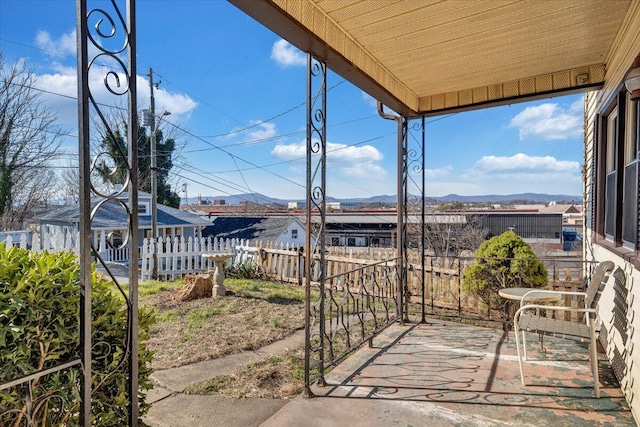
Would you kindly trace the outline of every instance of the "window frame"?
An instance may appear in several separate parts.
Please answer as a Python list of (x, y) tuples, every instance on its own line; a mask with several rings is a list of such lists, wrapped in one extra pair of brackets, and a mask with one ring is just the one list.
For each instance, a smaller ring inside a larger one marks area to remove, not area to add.
[[(592, 237), (597, 244), (640, 266), (639, 247), (640, 241), (638, 237), (640, 230), (639, 220), (638, 185), (640, 173), (640, 107), (629, 99), (629, 95), (623, 87), (605, 104), (596, 118), (596, 126), (593, 146), (595, 158), (592, 185), (595, 189), (593, 202), (595, 206), (592, 224)], [(611, 190), (615, 198), (613, 202), (613, 211), (607, 209)], [(615, 183), (607, 185), (611, 173), (615, 173)], [(617, 115), (615, 122), (616, 129), (611, 129), (612, 115)], [(613, 220), (613, 227), (607, 227), (607, 220)], [(611, 151), (610, 142), (616, 143)], [(634, 170), (626, 170), (632, 166)], [(624, 229), (623, 224), (630, 228)], [(616, 156), (613, 160), (610, 155)]]

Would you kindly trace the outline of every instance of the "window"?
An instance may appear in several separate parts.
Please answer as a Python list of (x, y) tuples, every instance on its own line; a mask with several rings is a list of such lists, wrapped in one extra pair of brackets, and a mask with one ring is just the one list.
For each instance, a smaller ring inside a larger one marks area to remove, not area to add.
[(331, 240), (331, 246), (340, 246), (340, 238), (338, 237), (332, 237)]
[(605, 171), (606, 175), (605, 182), (605, 230), (606, 236), (613, 241), (615, 234), (616, 196), (617, 161), (618, 137), (618, 108), (617, 106), (607, 115), (605, 125), (606, 133), (605, 142), (606, 146), (605, 163)]
[(150, 215), (150, 209), (149, 205), (151, 205), (147, 202), (140, 202), (138, 205), (138, 215)]
[(613, 247), (624, 247), (637, 250), (638, 218), (638, 151), (640, 143), (639, 127), (640, 115), (636, 102), (631, 101), (627, 92), (623, 91), (610, 104), (605, 110), (599, 121), (600, 129), (598, 136), (600, 140), (597, 150), (598, 154), (598, 177), (595, 184), (597, 189), (596, 208), (597, 223), (595, 229), (601, 237), (611, 242)]
[(347, 246), (352, 246), (350, 247), (356, 246), (356, 239), (354, 237), (351, 237), (347, 238)]
[(637, 103), (629, 100), (627, 94), (627, 117), (625, 129), (624, 148), (623, 204), (622, 205), (622, 241), (625, 246), (635, 250), (638, 208), (637, 202), (638, 152), (638, 145), (637, 124), (638, 118)]
[(291, 232), (291, 238), (293, 239), (297, 239), (298, 237), (298, 230), (296, 229), (292, 229)]

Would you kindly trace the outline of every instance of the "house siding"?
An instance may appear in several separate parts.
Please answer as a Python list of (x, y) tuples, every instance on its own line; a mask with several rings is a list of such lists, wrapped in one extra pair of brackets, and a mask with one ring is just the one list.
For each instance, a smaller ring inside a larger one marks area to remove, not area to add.
[(584, 204), (585, 224), (584, 249), (585, 259), (601, 261), (610, 260), (626, 272), (628, 294), (624, 303), (629, 305), (626, 316), (627, 326), (627, 340), (623, 341), (624, 334), (619, 334), (611, 326), (614, 319), (614, 298), (613, 279), (609, 281), (601, 296), (599, 310), (607, 356), (612, 360), (616, 357), (624, 358), (625, 368), (620, 379), (621, 386), (636, 420), (640, 420), (640, 273), (631, 260), (633, 250), (629, 250), (626, 256), (620, 251), (612, 251), (596, 234), (596, 228), (599, 221), (597, 217), (597, 203), (603, 203), (604, 185), (599, 183), (597, 178), (599, 158), (600, 154), (597, 147), (598, 129), (598, 116), (615, 98), (621, 87), (622, 81), (634, 59), (640, 52), (640, 2), (633, 2), (616, 38), (606, 60), (607, 66), (604, 86), (601, 90), (587, 93), (585, 99), (584, 192)]
[[(304, 225), (298, 220), (295, 220), (290, 223), (282, 233), (276, 238), (274, 242), (279, 244), (299, 246), (301, 247), (305, 245), (306, 239), (306, 230)], [(293, 233), (295, 229), (296, 233)], [(312, 237), (312, 241), (314, 240)]]

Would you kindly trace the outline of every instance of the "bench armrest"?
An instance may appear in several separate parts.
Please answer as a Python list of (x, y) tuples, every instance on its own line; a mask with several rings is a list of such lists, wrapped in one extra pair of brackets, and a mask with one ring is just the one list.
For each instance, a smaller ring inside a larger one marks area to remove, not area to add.
[(586, 297), (586, 292), (576, 291), (561, 291), (541, 289), (532, 289), (532, 290), (524, 294), (520, 302), (520, 306), (523, 307), (526, 303), (527, 298), (530, 294), (542, 292), (550, 294), (558, 295), (563, 296), (561, 295), (581, 296)]
[(591, 314), (595, 320), (597, 314), (597, 310), (592, 308), (569, 307), (567, 306), (555, 306), (540, 304), (527, 304), (516, 311), (514, 318), (514, 322), (517, 323), (519, 318), (523, 312), (530, 310), (537, 309), (551, 310), (555, 311), (564, 312), (570, 312), (585, 313), (585, 320), (588, 325), (591, 319)]

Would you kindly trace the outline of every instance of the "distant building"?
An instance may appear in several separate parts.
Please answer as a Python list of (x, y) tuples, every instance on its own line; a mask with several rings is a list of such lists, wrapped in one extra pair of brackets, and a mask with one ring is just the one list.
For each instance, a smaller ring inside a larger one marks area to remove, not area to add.
[(528, 243), (550, 243), (559, 244), (562, 240), (562, 232), (563, 218), (561, 213), (547, 213), (520, 211), (513, 210), (511, 211), (486, 211), (478, 212), (478, 220), (480, 225), (488, 230), (489, 237), (499, 235), (508, 230), (512, 230), (521, 237)]
[(261, 241), (303, 246), (306, 241), (306, 230), (304, 225), (298, 218), (283, 216), (264, 217), (246, 216), (220, 216), (215, 218), (211, 224), (204, 229), (202, 233), (204, 237), (229, 238), (245, 239), (253, 241)]
[[(366, 247), (370, 246), (389, 247), (393, 246), (395, 241), (396, 221), (396, 215), (387, 213), (355, 213), (345, 213), (327, 214), (325, 223), (327, 244), (333, 246)], [(314, 222), (320, 220), (314, 217)]]
[[(469, 215), (477, 216), (479, 225), (487, 230), (489, 237), (501, 234), (505, 231), (512, 230), (529, 243), (539, 243), (556, 245), (559, 249), (562, 242), (563, 218), (562, 213), (540, 213), (535, 210), (527, 211), (518, 211), (510, 209), (498, 211), (493, 210), (461, 211), (442, 213), (433, 213), (425, 215), (425, 224), (458, 224), (465, 223)], [(326, 215), (326, 234), (327, 244), (333, 246), (365, 247), (370, 246), (391, 247), (395, 245), (397, 222), (396, 214), (388, 211), (366, 212), (332, 213)], [(409, 219), (409, 223), (419, 223), (419, 218), (412, 214)], [(320, 221), (314, 217), (314, 222)]]

